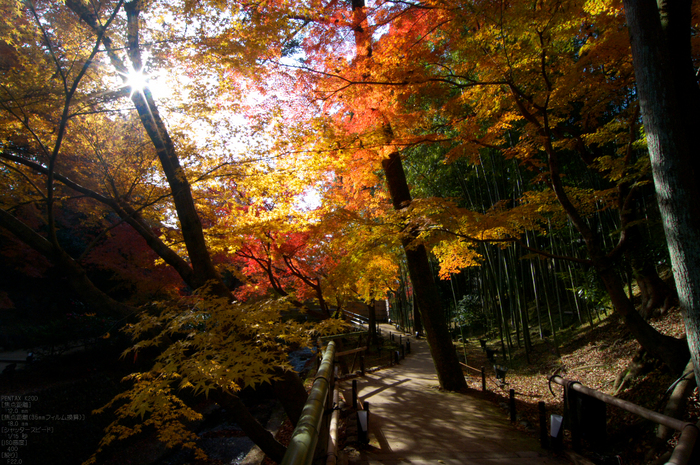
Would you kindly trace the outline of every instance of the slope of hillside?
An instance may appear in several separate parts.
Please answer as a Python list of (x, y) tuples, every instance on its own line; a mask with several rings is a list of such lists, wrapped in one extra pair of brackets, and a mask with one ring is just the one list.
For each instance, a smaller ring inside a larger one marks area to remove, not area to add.
[[(505, 407), (511, 388), (516, 392), (519, 427), (529, 429), (534, 433), (538, 423), (537, 402), (545, 401), (548, 413), (563, 414), (563, 389), (555, 384), (550, 387), (555, 395), (550, 392), (548, 377), (555, 373), (567, 379), (578, 381), (588, 387), (614, 396), (616, 390), (615, 381), (620, 374), (632, 362), (640, 347), (616, 316), (609, 316), (592, 327), (587, 325), (562, 331), (557, 335), (561, 344), (558, 357), (551, 338), (542, 340), (533, 335), (533, 351), (530, 355), (530, 364), (526, 363), (523, 349), (515, 349), (506, 378), (507, 385), (500, 387), (494, 378), (493, 362), (488, 361), (478, 341), (470, 340), (466, 343), (467, 363), (470, 367), (486, 366), (488, 397)], [(624, 464), (648, 463), (650, 458), (645, 456), (652, 447), (656, 425), (614, 407), (607, 408), (607, 424), (608, 446), (598, 452), (597, 457), (621, 455)], [(646, 361), (646, 366), (639, 376), (624, 383), (616, 396), (660, 413), (667, 402), (671, 388), (679, 378), (658, 362)], [(684, 334), (682, 318), (677, 308), (651, 322), (663, 333), (679, 337)], [(685, 420), (697, 422), (700, 414), (700, 403), (696, 389), (689, 400)], [(469, 368), (464, 371), (470, 378), (470, 387), (481, 390), (480, 374)], [(488, 348), (500, 349), (500, 340), (487, 341)], [(509, 365), (508, 361), (497, 354), (495, 364)], [(677, 436), (668, 441), (668, 448), (674, 446)]]

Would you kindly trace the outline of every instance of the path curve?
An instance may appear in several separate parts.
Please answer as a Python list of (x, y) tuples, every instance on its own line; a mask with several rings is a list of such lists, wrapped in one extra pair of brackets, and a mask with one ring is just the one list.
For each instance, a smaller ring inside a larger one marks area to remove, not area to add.
[[(426, 340), (411, 337), (411, 353), (397, 366), (380, 370), (357, 379), (359, 400), (370, 403), (369, 446), (350, 457), (352, 464), (409, 464), (413, 465), (432, 464), (459, 465), (484, 464), (549, 465), (573, 463), (564, 457), (556, 457), (541, 448), (537, 439), (513, 427), (509, 422), (508, 414), (488, 401), (465, 394), (440, 391), (436, 373)], [(347, 400), (351, 398), (351, 382), (346, 380), (338, 385)], [(396, 330), (388, 325), (381, 325), (383, 334)]]

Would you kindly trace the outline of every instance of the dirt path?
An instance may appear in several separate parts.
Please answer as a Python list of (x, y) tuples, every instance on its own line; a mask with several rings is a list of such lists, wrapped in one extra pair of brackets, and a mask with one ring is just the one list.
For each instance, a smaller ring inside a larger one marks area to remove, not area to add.
[[(366, 464), (460, 464), (507, 464), (538, 465), (572, 463), (565, 458), (553, 456), (539, 446), (538, 440), (511, 426), (506, 413), (489, 402), (466, 394), (439, 391), (436, 373), (426, 340), (411, 338), (411, 354), (396, 367), (381, 370), (358, 379), (358, 396), (361, 401), (370, 403), (369, 439), (370, 445), (351, 458), (351, 463)], [(339, 386), (350, 400), (351, 383), (346, 381)], [(389, 325), (383, 325), (382, 331), (397, 331)]]

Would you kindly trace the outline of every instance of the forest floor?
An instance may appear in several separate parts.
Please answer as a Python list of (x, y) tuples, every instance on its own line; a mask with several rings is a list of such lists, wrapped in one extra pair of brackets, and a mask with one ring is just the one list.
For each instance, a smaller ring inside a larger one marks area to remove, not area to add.
[[(487, 368), (487, 387), (490, 399), (507, 409), (510, 388), (515, 390), (516, 407), (520, 420), (517, 426), (533, 431), (538, 423), (538, 401), (545, 401), (548, 414), (563, 414), (563, 387), (553, 384), (550, 389), (548, 377), (555, 373), (564, 378), (577, 381), (586, 386), (613, 396), (615, 379), (630, 363), (640, 347), (617, 316), (609, 315), (591, 326), (587, 324), (561, 331), (557, 335), (561, 345), (558, 358), (551, 338), (541, 340), (533, 336), (533, 347), (528, 364), (523, 348), (513, 350), (510, 363), (501, 356), (496, 359), (495, 364), (509, 366), (504, 387), (497, 386), (493, 368)], [(601, 455), (619, 456), (624, 464), (647, 464), (650, 458), (645, 456), (652, 447), (656, 425), (615, 407), (607, 406), (607, 446)], [(656, 363), (622, 388), (617, 397), (655, 411), (662, 411), (670, 394), (670, 389), (677, 379), (663, 364)], [(655, 319), (650, 323), (664, 334), (680, 338), (684, 333), (684, 326), (679, 309), (673, 309), (664, 316)], [(495, 363), (488, 360), (477, 339), (468, 341), (458, 348), (463, 361), (465, 348), (467, 364), (472, 367), (491, 367)], [(697, 387), (690, 399), (684, 420), (696, 423), (700, 416), (700, 401)], [(481, 390), (481, 378), (478, 372), (465, 368), (471, 388)], [(487, 348), (500, 349), (500, 339), (487, 340)], [(668, 449), (672, 448), (677, 440), (678, 433), (667, 444)]]

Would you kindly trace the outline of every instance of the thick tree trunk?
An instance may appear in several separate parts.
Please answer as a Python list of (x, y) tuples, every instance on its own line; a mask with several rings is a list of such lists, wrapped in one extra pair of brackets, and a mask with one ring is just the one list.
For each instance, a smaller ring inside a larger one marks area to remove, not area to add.
[[(402, 233), (402, 245), (406, 255), (409, 275), (414, 288), (414, 296), (416, 300), (440, 384), (443, 389), (454, 391), (467, 389), (467, 385), (459, 363), (455, 349), (452, 343), (445, 314), (442, 307), (438, 290), (429, 264), (427, 252), (423, 244), (418, 242), (415, 232), (408, 230)], [(405, 176), (399, 152), (394, 152), (387, 159), (383, 160), (382, 165), (387, 181), (394, 208), (399, 211), (409, 206), (412, 200)]]
[(273, 389), (276, 396), (282, 405), (288, 418), (294, 426), (296, 426), (308, 397), (307, 392), (300, 377), (296, 372), (288, 370), (284, 370), (278, 367), (274, 371), (274, 375), (280, 378), (273, 382)]
[(287, 448), (277, 441), (270, 432), (263, 427), (254, 417), (243, 403), (239, 397), (233, 394), (219, 391), (211, 391), (210, 396), (216, 403), (225, 408), (231, 413), (236, 422), (250, 439), (271, 459), (280, 464)]
[(655, 0), (623, 0), (631, 41), (632, 54), (643, 121), (646, 134), (657, 198), (667, 240), (680, 304), (685, 320), (687, 340), (693, 360), (696, 381), (700, 383), (700, 208), (698, 187), (696, 178), (698, 153), (695, 133), (697, 129), (698, 87), (690, 60), (690, 1), (675, 2), (671, 9), (670, 2), (661, 2), (663, 16)]

